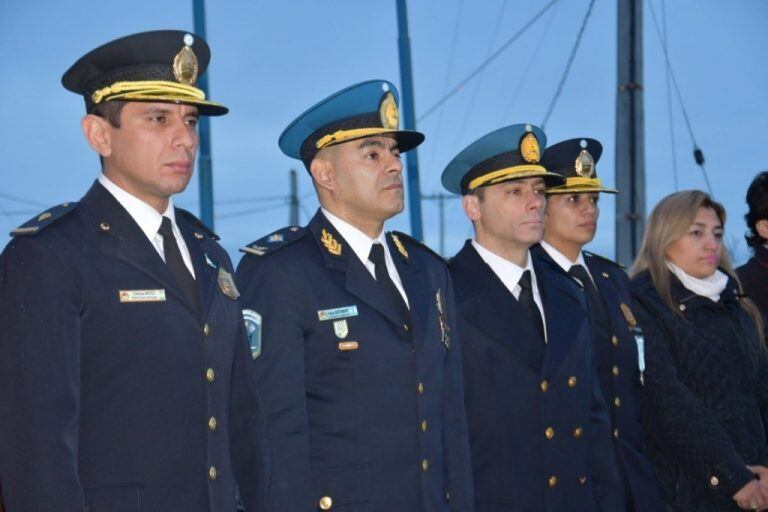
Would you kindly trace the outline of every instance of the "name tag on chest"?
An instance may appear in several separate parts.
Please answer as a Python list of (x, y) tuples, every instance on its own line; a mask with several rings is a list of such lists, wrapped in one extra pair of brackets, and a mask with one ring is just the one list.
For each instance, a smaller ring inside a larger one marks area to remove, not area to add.
[(162, 302), (166, 301), (166, 294), (164, 289), (148, 289), (144, 290), (119, 290), (119, 298), (121, 303), (131, 303), (154, 302)]
[(337, 320), (350, 317), (354, 317), (358, 315), (357, 305), (348, 306), (330, 309), (322, 310), (317, 311), (319, 321)]

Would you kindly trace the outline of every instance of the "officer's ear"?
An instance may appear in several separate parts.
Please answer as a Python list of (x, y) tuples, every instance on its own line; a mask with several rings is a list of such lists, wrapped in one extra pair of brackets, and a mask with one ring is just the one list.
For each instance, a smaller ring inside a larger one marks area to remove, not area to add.
[(481, 217), (481, 213), (479, 205), (480, 201), (480, 197), (475, 194), (467, 194), (462, 197), (462, 203), (465, 213), (470, 220), (474, 222), (478, 221)]
[(321, 188), (327, 190), (332, 190), (335, 188), (334, 175), (334, 170), (333, 165), (330, 160), (316, 156), (311, 162), (309, 171), (316, 185)]
[(81, 119), (81, 127), (85, 137), (90, 146), (102, 157), (109, 157), (112, 152), (109, 121), (101, 117), (92, 114), (88, 114)]
[(768, 241), (768, 220), (764, 219), (760, 219), (762, 220), (757, 221), (755, 225), (755, 230), (759, 236)]

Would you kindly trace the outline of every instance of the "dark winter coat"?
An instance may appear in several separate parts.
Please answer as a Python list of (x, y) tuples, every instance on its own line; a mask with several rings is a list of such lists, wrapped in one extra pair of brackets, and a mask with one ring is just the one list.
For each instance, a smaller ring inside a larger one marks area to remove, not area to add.
[(745, 292), (756, 305), (761, 312), (764, 319), (768, 320), (768, 251), (765, 247), (761, 246), (756, 251), (753, 257), (744, 265), (736, 269), (737, 274)]
[(768, 356), (760, 344), (757, 331), (751, 319), (739, 305), (740, 298), (736, 281), (731, 278), (717, 303), (687, 290), (677, 278), (670, 274), (672, 298), (679, 311), (673, 311), (663, 302), (653, 285), (648, 271), (633, 279), (632, 285), (637, 317), (644, 333), (645, 357), (644, 387), (642, 397), (643, 418), (647, 449), (658, 470), (657, 475), (671, 511), (739, 511), (732, 496), (754, 477), (745, 465), (768, 465), (765, 427), (761, 413), (768, 411)]

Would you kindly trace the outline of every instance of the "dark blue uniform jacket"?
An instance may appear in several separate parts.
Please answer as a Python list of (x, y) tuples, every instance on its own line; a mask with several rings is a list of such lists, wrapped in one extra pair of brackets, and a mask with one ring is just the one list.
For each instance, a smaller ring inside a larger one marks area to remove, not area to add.
[(66, 204), (44, 213), (20, 229), (0, 257), (0, 481), (7, 512), (44, 512), (235, 511), (235, 478), (249, 511), (260, 510), (267, 483), (263, 422), (250, 366), (250, 354), (238, 303), (221, 289), (218, 275), (231, 271), (230, 261), (211, 233), (190, 214), (177, 208), (176, 219), (191, 254), (203, 309), (201, 318), (184, 296), (169, 269), (140, 228), (107, 190), (97, 182), (79, 203)]
[(609, 319), (609, 326), (602, 323), (595, 326), (595, 349), (600, 384), (610, 412), (611, 426), (619, 471), (623, 478), (626, 498), (636, 512), (654, 512), (663, 510), (663, 503), (652, 465), (644, 448), (641, 422), (640, 399), (642, 385), (638, 359), (638, 348), (634, 333), (634, 317), (629, 279), (625, 271), (615, 263), (598, 256), (585, 252), (585, 260), (599, 292)]
[(323, 214), (318, 212), (306, 228), (290, 227), (249, 245), (237, 271), (237, 283), (243, 295), (243, 307), (259, 315), (262, 327), (261, 355), (255, 361), (274, 455), (270, 510), (290, 512), (311, 511), (333, 504), (331, 510), (363, 512), (472, 511), (472, 485), (464, 405), (459, 342), (455, 334), (455, 315), (451, 282), (444, 262), (422, 245), (400, 233), (386, 236), (410, 305), (410, 322), (406, 329), (369, 272)]
[[(652, 465), (645, 451), (643, 443), (640, 406), (641, 380), (638, 358), (638, 347), (634, 336), (636, 321), (634, 317), (629, 279), (626, 272), (617, 264), (600, 256), (584, 251), (584, 258), (602, 301), (602, 309), (608, 315), (607, 319), (597, 314), (591, 314), (598, 376), (603, 395), (608, 405), (614, 447), (625, 498), (631, 510), (638, 512), (655, 512), (663, 510), (663, 503)], [(556, 264), (542, 247), (536, 246), (533, 251), (540, 257)], [(596, 308), (589, 308), (594, 313)]]
[(622, 509), (618, 491), (618, 481), (610, 438), (608, 413), (599, 388), (593, 360), (590, 328), (583, 294), (569, 277), (553, 264), (534, 258), (533, 262), (544, 306), (548, 339), (542, 366), (536, 364), (534, 334), (518, 302), (468, 241), (449, 266), (455, 284), (464, 369), (464, 378), (477, 511), (587, 512), (592, 511), (614, 512)]

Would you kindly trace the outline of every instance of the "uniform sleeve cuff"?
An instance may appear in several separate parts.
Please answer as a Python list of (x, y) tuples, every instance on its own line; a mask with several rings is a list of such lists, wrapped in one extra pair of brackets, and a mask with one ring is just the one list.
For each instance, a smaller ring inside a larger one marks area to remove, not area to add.
[(757, 477), (743, 465), (737, 472), (730, 472), (723, 468), (717, 468), (707, 473), (707, 483), (711, 489), (721, 492), (729, 496), (733, 496), (745, 485)]

